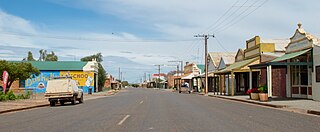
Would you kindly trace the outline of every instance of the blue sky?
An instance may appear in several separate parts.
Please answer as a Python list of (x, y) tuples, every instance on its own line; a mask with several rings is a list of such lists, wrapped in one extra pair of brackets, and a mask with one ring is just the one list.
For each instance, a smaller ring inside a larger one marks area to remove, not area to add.
[[(146, 72), (158, 72), (152, 64), (166, 64), (173, 65), (167, 61), (176, 60), (203, 63), (203, 40), (192, 37), (196, 34), (201, 33), (210, 34), (214, 33), (216, 37), (209, 39), (209, 52), (215, 52), (219, 51), (223, 52), (228, 51), (236, 52), (238, 48), (245, 48), (245, 41), (257, 35), (267, 39), (286, 39), (291, 37), (297, 27), (297, 23), (301, 22), (306, 31), (319, 37), (320, 32), (318, 6), (320, 2), (316, 0), (303, 1), (299, 0), (288, 0), (284, 1), (274, 0), (229, 0), (225, 1), (217, 0), (164, 0), (158, 1), (140, 0), (22, 0), (0, 0), (0, 59), (15, 60), (20, 60), (26, 56), (29, 50), (34, 52), (34, 57), (38, 57), (37, 50), (44, 49), (55, 51), (61, 60), (78, 60), (82, 57), (100, 52), (106, 57), (125, 58), (127, 65), (121, 64), (131, 82), (138, 80)], [(117, 74), (117, 59), (111, 59), (112, 63), (105, 60), (106, 70), (112, 74)], [(175, 68), (165, 68), (165, 72)], [(228, 13), (219, 19), (229, 8)], [(135, 69), (130, 65), (141, 66)]]

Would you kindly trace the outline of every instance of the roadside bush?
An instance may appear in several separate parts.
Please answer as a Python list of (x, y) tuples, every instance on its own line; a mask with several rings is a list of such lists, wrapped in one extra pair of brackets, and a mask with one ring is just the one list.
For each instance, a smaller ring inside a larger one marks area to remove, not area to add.
[(0, 101), (5, 101), (6, 97), (4, 93), (2, 92), (0, 92)]
[(27, 91), (26, 96), (25, 94), (24, 99), (29, 99), (30, 97), (30, 93), (31, 95), (30, 91)]
[(10, 100), (15, 100), (16, 98), (15, 93), (14, 95), (13, 91), (10, 91), (5, 95), (9, 97), (7, 98)]
[(29, 91), (24, 95), (25, 94), (20, 94), (16, 95), (12, 92), (14, 91), (10, 91), (6, 94), (5, 94), (2, 92), (0, 92), (0, 101), (14, 100), (19, 99), (29, 99), (30, 97), (30, 92)]

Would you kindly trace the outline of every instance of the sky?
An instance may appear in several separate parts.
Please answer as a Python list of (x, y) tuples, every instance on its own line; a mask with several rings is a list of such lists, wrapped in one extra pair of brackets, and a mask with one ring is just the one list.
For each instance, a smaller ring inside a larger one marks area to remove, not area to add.
[(143, 0), (23, 0), (0, 0), (0, 59), (11, 60), (21, 60), (26, 57), (28, 51), (32, 51), (35, 58), (39, 57), (39, 50), (44, 49), (55, 52), (61, 61), (78, 60), (83, 57), (101, 52), (104, 57), (103, 64), (107, 72), (117, 77), (120, 66), (126, 80), (130, 82), (139, 82), (146, 72), (148, 74), (157, 73), (157, 69), (154, 65), (163, 65), (162, 71), (167, 72), (174, 69), (178, 63), (167, 62), (176, 60), (188, 62), (204, 63), (204, 38), (195, 38), (194, 35), (201, 34), (214, 34), (215, 38), (208, 38), (208, 52), (235, 52), (240, 48), (245, 48), (245, 42), (257, 35), (264, 39), (287, 39), (293, 36), (298, 23), (302, 23), (302, 27), (308, 32), (320, 37), (320, 16), (318, 12), (320, 1), (316, 0), (308, 0), (308, 2), (297, 0), (202, 0), (163, 0), (159, 1)]

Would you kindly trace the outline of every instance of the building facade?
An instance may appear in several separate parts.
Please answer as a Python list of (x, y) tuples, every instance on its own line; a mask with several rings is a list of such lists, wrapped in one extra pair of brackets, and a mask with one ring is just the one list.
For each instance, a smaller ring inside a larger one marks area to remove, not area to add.
[(98, 91), (98, 73), (97, 75), (98, 69), (98, 63), (95, 61), (90, 62), (70, 61), (31, 61), (30, 63), (36, 68), (37, 68), (41, 71), (39, 75), (31, 75), (30, 79), (24, 80), (20, 80), (20, 87), (24, 88), (27, 90), (33, 90), (33, 92), (38, 93), (44, 93), (46, 90), (47, 85), (47, 81), (55, 77), (64, 76), (71, 76), (73, 80), (74, 78), (78, 83), (79, 88), (83, 89), (84, 93), (88, 93), (90, 89), (93, 93)]

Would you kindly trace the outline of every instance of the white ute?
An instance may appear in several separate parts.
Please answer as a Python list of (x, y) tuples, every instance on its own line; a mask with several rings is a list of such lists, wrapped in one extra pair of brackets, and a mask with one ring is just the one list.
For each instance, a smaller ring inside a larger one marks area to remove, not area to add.
[(76, 81), (71, 79), (71, 77), (56, 77), (56, 78), (49, 80), (48, 81), (46, 90), (45, 94), (45, 98), (47, 98), (50, 103), (50, 106), (56, 106), (54, 105), (58, 102), (60, 102), (61, 105), (64, 105), (65, 102), (71, 102), (72, 104), (76, 104), (76, 101), (79, 101), (79, 103), (83, 103), (83, 93), (82, 89), (78, 88), (77, 83)]

